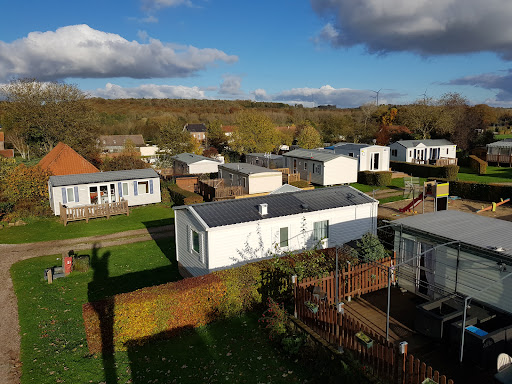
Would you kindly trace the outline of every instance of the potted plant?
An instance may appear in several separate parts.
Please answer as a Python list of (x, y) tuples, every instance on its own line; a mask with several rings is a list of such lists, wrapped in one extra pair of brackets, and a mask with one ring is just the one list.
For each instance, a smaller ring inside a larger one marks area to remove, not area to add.
[(315, 314), (317, 313), (319, 308), (318, 304), (314, 303), (310, 301), (306, 301), (305, 304), (306, 308), (311, 311), (311, 312)]
[(373, 340), (367, 335), (361, 331), (360, 331), (355, 335), (359, 343), (360, 343), (367, 348), (371, 348), (373, 345)]

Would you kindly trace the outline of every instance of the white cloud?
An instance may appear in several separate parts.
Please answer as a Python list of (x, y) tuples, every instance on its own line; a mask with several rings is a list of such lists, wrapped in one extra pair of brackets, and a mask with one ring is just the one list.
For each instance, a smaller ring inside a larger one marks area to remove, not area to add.
[(107, 83), (105, 88), (99, 88), (89, 92), (92, 96), (110, 99), (137, 98), (149, 98), (147, 99), (160, 98), (187, 99), (205, 99), (205, 92), (198, 87), (191, 87), (164, 85), (146, 84), (136, 87), (126, 88), (115, 84)]
[(254, 95), (255, 100), (259, 101), (262, 100), (269, 100), (269, 98), (266, 91), (263, 89), (257, 89), (253, 91), (252, 90), (251, 94)]
[(218, 61), (232, 63), (238, 60), (237, 56), (228, 55), (224, 52), (213, 48), (200, 49), (192, 46), (178, 46), (152, 39), (144, 45), (136, 41), (129, 41), (116, 34), (95, 30), (86, 25), (75, 25), (60, 28), (55, 31), (29, 33), (27, 37), (10, 43), (0, 42), (0, 80), (15, 76), (20, 77), (34, 77), (40, 80), (56, 80), (70, 77), (83, 78), (110, 78), (114, 77), (151, 78), (188, 77)]
[(220, 85), (218, 93), (222, 95), (231, 96), (239, 96), (245, 94), (241, 89), (242, 76), (232, 75), (227, 74), (223, 76), (223, 81)]
[(413, 0), (311, 0), (313, 8), (318, 14), (326, 18), (328, 22), (315, 40), (324, 40), (335, 46), (346, 46), (363, 45), (371, 52), (412, 51), (423, 55), (434, 54), (453, 54), (486, 51), (496, 52), (508, 60), (512, 60), (512, 2), (508, 0)]

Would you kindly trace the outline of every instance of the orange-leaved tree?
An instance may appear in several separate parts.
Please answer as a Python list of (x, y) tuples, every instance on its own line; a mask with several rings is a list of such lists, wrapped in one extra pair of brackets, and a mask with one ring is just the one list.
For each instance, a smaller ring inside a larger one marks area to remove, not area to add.
[(29, 167), (23, 164), (20, 164), (6, 175), (4, 182), (5, 182), (3, 192), (5, 198), (10, 202), (14, 204), (19, 204), (20, 202), (29, 203), (40, 205), (48, 204), (48, 181), (50, 173), (37, 165)]

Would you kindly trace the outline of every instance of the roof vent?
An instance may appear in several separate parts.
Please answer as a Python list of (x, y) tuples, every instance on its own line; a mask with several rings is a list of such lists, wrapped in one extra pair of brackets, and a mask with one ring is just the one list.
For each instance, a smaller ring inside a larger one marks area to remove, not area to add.
[(310, 208), (308, 204), (304, 203), (302, 205), (301, 203), (301, 208), (304, 210), (308, 211)]
[(263, 204), (259, 204), (258, 208), (260, 216), (264, 216), (268, 214), (268, 204), (266, 203), (261, 203)]

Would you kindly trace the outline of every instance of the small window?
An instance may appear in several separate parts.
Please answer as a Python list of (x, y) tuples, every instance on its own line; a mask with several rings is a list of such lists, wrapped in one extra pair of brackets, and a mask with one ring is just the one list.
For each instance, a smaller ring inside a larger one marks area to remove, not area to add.
[(245, 189), (247, 187), (246, 183), (247, 185), (246, 181), (246, 177), (243, 177), (242, 180), (242, 184)]
[(280, 228), (280, 241), (279, 246), (282, 247), (288, 247), (288, 227), (282, 227), (284, 228)]
[(329, 222), (330, 221), (326, 220), (325, 221), (315, 222), (314, 224), (314, 228), (313, 237), (314, 241), (319, 241), (325, 238), (329, 238)]
[(446, 154), (450, 153), (449, 152), (449, 149), (447, 147), (446, 149)]
[(129, 195), (129, 191), (128, 184), (127, 182), (123, 182), (122, 185), (122, 194), (123, 196), (127, 196)]
[(409, 151), (409, 156), (412, 156), (412, 150)]
[(391, 155), (394, 157), (397, 157), (397, 149), (392, 149), (391, 151)]
[(348, 156), (353, 157), (354, 157), (354, 153), (353, 152), (349, 152), (348, 155)]
[(149, 182), (147, 181), (139, 181), (138, 184), (138, 194), (145, 194), (149, 193)]
[(322, 171), (321, 165), (316, 165), (316, 172), (317, 174), (321, 174), (321, 169)]
[(200, 251), (200, 240), (199, 233), (193, 230), (191, 230), (192, 234), (192, 249), (197, 253), (201, 252)]
[(307, 170), (307, 162), (304, 162), (304, 170)]
[(66, 189), (67, 197), (67, 202), (75, 202), (74, 189), (73, 187)]

